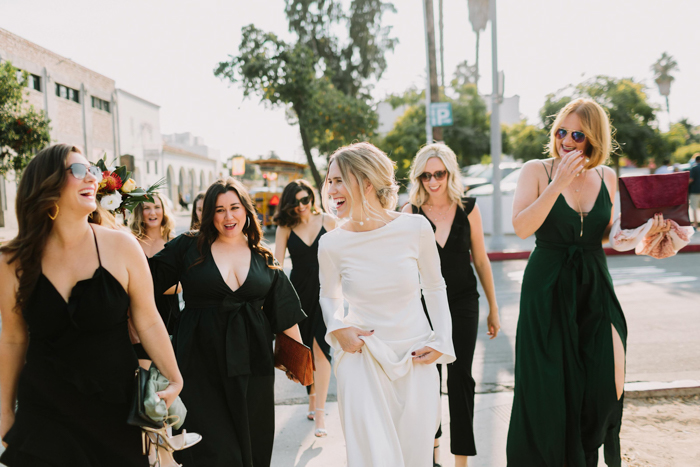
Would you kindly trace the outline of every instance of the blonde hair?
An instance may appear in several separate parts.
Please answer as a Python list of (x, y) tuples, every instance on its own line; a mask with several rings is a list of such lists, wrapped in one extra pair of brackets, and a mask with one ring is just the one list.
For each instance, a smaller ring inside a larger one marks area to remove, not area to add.
[[(335, 162), (338, 166), (344, 183), (349, 186), (350, 175), (354, 176), (360, 188), (361, 204), (363, 211), (362, 218), (369, 217), (370, 212), (380, 218), (382, 213), (375, 212), (369, 204), (362, 189), (367, 181), (372, 186), (383, 209), (395, 210), (398, 200), (398, 186), (395, 179), (395, 168), (394, 164), (385, 153), (370, 143), (362, 142), (352, 144), (338, 149), (332, 154), (329, 160), (328, 169)], [(322, 188), (322, 202), (325, 210), (331, 213), (328, 192), (328, 170)], [(348, 190), (352, 205), (357, 201), (353, 197), (352, 190)]]
[(596, 167), (606, 162), (613, 149), (612, 131), (608, 114), (599, 104), (590, 99), (579, 98), (571, 102), (559, 111), (552, 125), (548, 147), (550, 156), (556, 159), (562, 157), (558, 152), (556, 133), (561, 126), (565, 118), (574, 112), (580, 119), (582, 131), (586, 137), (587, 144), (585, 153), (589, 160), (583, 168), (588, 169)]
[[(164, 196), (156, 192), (154, 196), (160, 200), (162, 206), (163, 216), (161, 223), (161, 236), (163, 240), (167, 242), (174, 237), (175, 223), (174, 218), (169, 205), (166, 201)], [(147, 238), (143, 212), (143, 203), (139, 203), (134, 209), (129, 219), (129, 227), (132, 233), (139, 239)]]
[(430, 195), (426, 190), (419, 178), (424, 171), (428, 160), (432, 158), (437, 158), (442, 161), (447, 171), (447, 195), (451, 202), (461, 205), (462, 195), (464, 190), (460, 175), (460, 170), (456, 155), (451, 148), (443, 143), (434, 143), (425, 146), (419, 150), (412, 162), (409, 178), (412, 184), (409, 196), (410, 203), (418, 207), (422, 206), (428, 199)]

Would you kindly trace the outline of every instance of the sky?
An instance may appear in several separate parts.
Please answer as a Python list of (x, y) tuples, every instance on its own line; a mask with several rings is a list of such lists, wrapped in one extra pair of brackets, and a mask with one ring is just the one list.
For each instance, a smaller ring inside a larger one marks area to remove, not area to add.
[[(297, 127), (287, 124), (284, 108), (271, 108), (261, 103), (256, 95), (245, 99), (238, 85), (222, 81), (212, 74), (216, 65), (238, 51), (242, 27), (249, 24), (291, 40), (284, 14), (285, 0), (122, 0), (115, 2), (92, 0), (0, 0), (0, 27), (117, 81), (116, 86), (161, 106), (161, 133), (188, 132), (204, 137), (207, 144), (221, 151), (222, 159), (237, 153), (253, 158), (274, 151), (285, 160), (305, 161)], [(520, 95), (520, 112), (531, 123), (536, 123), (546, 95), (599, 74), (633, 78), (647, 84), (649, 100), (660, 107), (664, 102), (653, 81), (650, 66), (666, 51), (680, 64), (669, 98), (671, 122), (685, 117), (700, 125), (700, 3), (696, 0), (498, 0), (497, 26), (498, 40), (498, 68), (505, 73), (505, 96)], [(398, 12), (386, 14), (383, 19), (399, 42), (394, 51), (387, 54), (388, 68), (374, 85), (373, 96), (377, 101), (413, 86), (425, 87), (425, 42), (422, 0), (393, 0)], [(474, 63), (476, 38), (468, 19), (467, 0), (444, 0), (445, 69), (448, 82), (457, 64), (465, 60)], [(480, 93), (491, 93), (491, 29), (490, 22), (480, 39)], [(662, 129), (670, 120), (665, 111), (659, 114)]]

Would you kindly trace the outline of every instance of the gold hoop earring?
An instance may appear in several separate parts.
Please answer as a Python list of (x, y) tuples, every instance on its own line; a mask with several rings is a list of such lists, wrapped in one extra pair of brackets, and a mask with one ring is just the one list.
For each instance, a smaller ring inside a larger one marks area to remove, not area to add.
[(53, 222), (57, 217), (60, 209), (57, 203), (55, 202), (56, 211), (54, 215), (52, 216), (49, 211), (48, 215), (49, 217)]

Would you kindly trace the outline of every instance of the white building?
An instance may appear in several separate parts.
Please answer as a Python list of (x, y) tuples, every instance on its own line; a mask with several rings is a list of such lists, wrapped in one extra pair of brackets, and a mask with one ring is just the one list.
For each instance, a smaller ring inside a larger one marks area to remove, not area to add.
[(162, 137), (160, 129), (159, 106), (122, 89), (117, 89), (118, 148), (122, 158), (120, 163), (128, 165), (133, 172), (133, 178), (139, 186), (149, 186), (165, 176), (162, 147)]
[(186, 203), (191, 203), (198, 192), (205, 191), (212, 182), (223, 175), (223, 167), (219, 159), (219, 151), (205, 145), (203, 138), (194, 136), (190, 133), (177, 133), (179, 134), (163, 135), (163, 165), (166, 170), (165, 174), (168, 184), (168, 196), (177, 204), (181, 198)]

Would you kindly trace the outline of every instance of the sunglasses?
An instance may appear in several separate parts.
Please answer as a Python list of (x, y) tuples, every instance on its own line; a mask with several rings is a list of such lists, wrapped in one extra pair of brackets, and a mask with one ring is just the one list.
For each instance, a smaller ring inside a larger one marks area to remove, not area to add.
[(89, 166), (84, 164), (78, 163), (74, 163), (67, 167), (65, 171), (70, 171), (75, 178), (79, 180), (84, 180), (88, 172), (94, 177), (96, 178), (97, 182), (100, 182), (103, 178), (102, 172), (99, 167), (91, 165)]
[(428, 182), (434, 177), (436, 181), (442, 181), (446, 176), (448, 172), (444, 170), (440, 170), (442, 171), (437, 171), (433, 173), (428, 172), (424, 172), (418, 177), (422, 180)]
[(307, 196), (304, 197), (300, 199), (295, 199), (294, 204), (292, 205), (297, 206), (301, 204), (303, 205), (307, 205), (310, 203), (311, 199), (311, 197), (307, 195)]
[[(579, 131), (571, 131), (571, 136), (573, 140), (577, 143), (581, 143), (585, 141), (586, 137), (584, 133)], [(564, 139), (570, 131), (566, 129), (560, 128), (556, 132), (557, 139)]]

